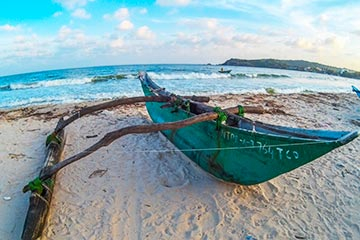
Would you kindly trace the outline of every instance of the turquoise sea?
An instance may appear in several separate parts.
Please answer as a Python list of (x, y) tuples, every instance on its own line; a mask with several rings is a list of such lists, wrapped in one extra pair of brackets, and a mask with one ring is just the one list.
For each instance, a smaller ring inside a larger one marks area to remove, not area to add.
[[(215, 94), (265, 93), (267, 88), (272, 88), (278, 93), (295, 93), (307, 91), (324, 92), (338, 92), (354, 94), (351, 90), (351, 85), (360, 86), (359, 80), (306, 72), (261, 68), (185, 64), (162, 64), (158, 65), (130, 65), (108, 66), (53, 70), (0, 77), (0, 109), (7, 109), (46, 104), (72, 103), (120, 97), (143, 96), (137, 76), (139, 71), (145, 71), (161, 86), (174, 93), (184, 95), (211, 95)], [(232, 70), (230, 74), (218, 73), (221, 67)]]

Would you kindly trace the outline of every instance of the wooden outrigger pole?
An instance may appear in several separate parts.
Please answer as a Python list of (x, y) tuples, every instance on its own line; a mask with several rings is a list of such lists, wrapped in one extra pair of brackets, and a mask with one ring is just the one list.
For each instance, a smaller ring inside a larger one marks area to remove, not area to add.
[[(159, 124), (140, 125), (130, 126), (108, 133), (99, 141), (85, 150), (63, 161), (59, 161), (64, 147), (65, 139), (64, 127), (83, 116), (102, 110), (122, 105), (134, 104), (141, 102), (166, 102), (165, 107), (170, 107), (174, 106), (175, 102), (179, 100), (178, 96), (174, 95), (169, 97), (159, 96), (147, 96), (118, 99), (84, 108), (69, 117), (65, 120), (61, 117), (53, 133), (48, 136), (47, 141), (47, 152), (44, 166), (39, 175), (39, 177), (30, 182), (23, 188), (23, 192), (31, 191), (30, 202), (23, 230), (22, 237), (23, 240), (31, 240), (36, 239), (41, 236), (43, 230), (45, 225), (50, 205), (55, 178), (55, 174), (61, 169), (68, 165), (77, 161), (87, 156), (102, 147), (109, 145), (115, 140), (127, 134), (140, 133), (147, 133), (172, 129), (177, 129), (201, 122), (217, 119), (220, 115), (215, 112), (208, 112), (179, 121)], [(209, 97), (190, 96), (188, 97), (181, 98), (189, 101), (206, 102), (210, 101)], [(261, 107), (250, 107), (244, 107), (246, 113), (263, 113), (267, 112)], [(224, 111), (236, 113), (239, 109), (237, 108), (230, 108)]]
[[(55, 179), (55, 175), (50, 177), (47, 181), (40, 181), (38, 178), (29, 183), (29, 190), (31, 190), (31, 194), (29, 200), (29, 206), (25, 221), (23, 230), (22, 235), (22, 240), (29, 240), (36, 239), (41, 236), (46, 220), (47, 216), (50, 206), (54, 184)], [(66, 138), (65, 137), (65, 132), (62, 128), (62, 130), (58, 132), (56, 138), (52, 139), (48, 138), (49, 140), (47, 144), (44, 166), (39, 176), (43, 174), (44, 169), (53, 166), (59, 162), (62, 154)], [(63, 119), (61, 118), (58, 123), (57, 126), (61, 124)]]

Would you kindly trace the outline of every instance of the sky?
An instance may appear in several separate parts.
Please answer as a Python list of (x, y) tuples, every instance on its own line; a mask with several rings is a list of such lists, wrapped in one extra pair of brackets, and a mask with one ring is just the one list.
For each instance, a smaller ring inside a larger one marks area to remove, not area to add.
[(0, 76), (21, 73), (54, 69), (127, 64), (206, 63), (219, 64), (231, 58), (252, 59), (268, 58), (305, 60), (360, 71), (360, 0), (188, 0), (64, 0), (6, 0), (0, 2)]

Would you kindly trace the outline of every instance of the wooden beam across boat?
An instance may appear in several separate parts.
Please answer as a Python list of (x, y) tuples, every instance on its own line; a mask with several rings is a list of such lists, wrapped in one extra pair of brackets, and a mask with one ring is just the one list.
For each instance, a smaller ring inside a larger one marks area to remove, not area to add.
[[(157, 96), (139, 96), (141, 97), (122, 98), (109, 101), (91, 106), (87, 107), (85, 107), (79, 111), (78, 111), (65, 120), (60, 122), (59, 123), (56, 127), (54, 132), (56, 133), (60, 131), (68, 125), (83, 116), (99, 111), (122, 105), (135, 104), (135, 103), (151, 101), (162, 102), (169, 102), (171, 99), (171, 97)], [(184, 98), (199, 102), (209, 102), (210, 98), (206, 96), (186, 96), (182, 97)]]
[[(31, 185), (35, 186), (36, 190), (28, 188), (22, 190), (25, 192), (28, 190), (32, 190), (29, 200), (29, 206), (23, 229), (22, 236), (22, 240), (29, 240), (38, 239), (41, 235), (45, 225), (51, 201), (55, 179), (56, 175), (53, 175), (50, 179), (45, 182), (43, 182), (39, 185), (37, 185), (36, 180), (32, 181)], [(65, 133), (63, 129), (55, 135), (48, 137), (44, 165), (39, 175), (40, 177), (43, 171), (47, 168), (52, 166), (59, 162), (62, 154), (65, 142)], [(57, 125), (58, 126), (64, 121), (61, 117)]]

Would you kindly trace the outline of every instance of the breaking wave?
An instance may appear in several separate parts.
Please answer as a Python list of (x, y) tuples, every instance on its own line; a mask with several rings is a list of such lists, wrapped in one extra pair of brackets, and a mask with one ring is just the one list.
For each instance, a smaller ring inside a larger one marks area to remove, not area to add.
[(252, 74), (244, 73), (238, 73), (234, 74), (228, 73), (202, 73), (198, 72), (182, 73), (158, 73), (150, 72), (148, 73), (153, 79), (174, 80), (184, 80), (205, 79), (224, 79), (237, 78), (241, 79), (248, 78), (290, 78), (290, 76), (281, 74), (274, 74), (256, 73)]
[(236, 73), (238, 74), (233, 74), (230, 76), (237, 78), (290, 78), (290, 76), (281, 74), (272, 74), (256, 73), (252, 74)]
[[(70, 78), (50, 80), (41, 81), (26, 83), (13, 83), (6, 85), (0, 85), (0, 91), (7, 91), (27, 89), (37, 88), (52, 87), (61, 86), (76, 85), (87, 84), (91, 83), (94, 84), (113, 80), (132, 79), (136, 78), (137, 74), (112, 74), (114, 75), (109, 75), (78, 78)], [(222, 79), (232, 79), (237, 78), (241, 79), (246, 78), (291, 78), (287, 75), (267, 74), (252, 74), (238, 73), (234, 74), (212, 73), (202, 73), (198, 72), (180, 73), (158, 73), (150, 72), (149, 74), (153, 79), (174, 80), (181, 80)]]
[(202, 73), (198, 72), (180, 73), (160, 73), (148, 72), (149, 76), (153, 79), (173, 80), (185, 80), (204, 79), (216, 79), (229, 78), (229, 75), (227, 74), (215, 73)]
[(6, 91), (17, 90), (28, 89), (39, 88), (50, 87), (59, 86), (74, 85), (78, 85), (82, 84), (91, 83), (91, 78), (80, 78), (76, 79), (62, 79), (46, 81), (42, 81), (29, 83), (12, 83), (4, 86), (0, 86), (0, 91)]
[(88, 84), (94, 84), (107, 81), (114, 80), (131, 79), (135, 79), (137, 75), (135, 74), (116, 74), (112, 75), (109, 75), (89, 77), (77, 78), (71, 78), (51, 80), (40, 81), (27, 83), (13, 83), (6, 85), (0, 85), (0, 91), (7, 91), (27, 89), (38, 88), (50, 87), (63, 86), (75, 85)]

